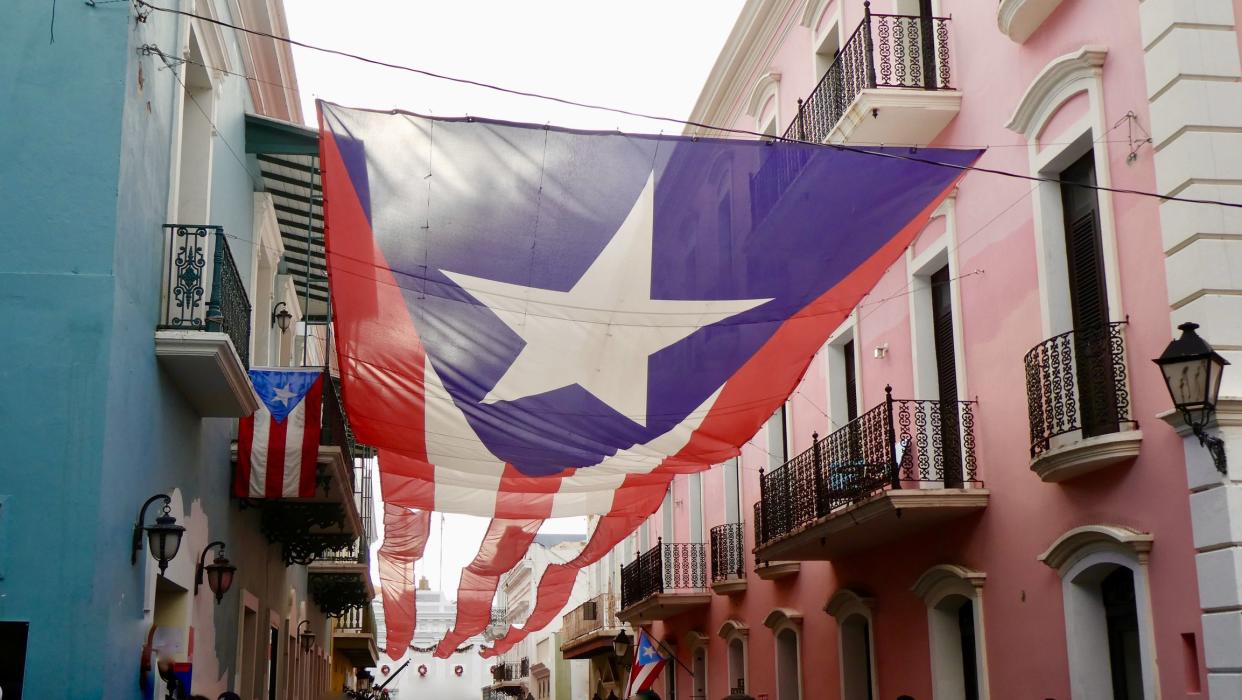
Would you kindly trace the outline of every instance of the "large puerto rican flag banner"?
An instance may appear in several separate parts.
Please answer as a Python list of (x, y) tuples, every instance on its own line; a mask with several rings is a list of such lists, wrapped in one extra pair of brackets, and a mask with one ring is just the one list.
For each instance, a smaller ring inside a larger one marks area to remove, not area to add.
[(539, 518), (624, 512), (629, 490), (662, 490), (672, 474), (703, 470), (734, 455), (791, 393), (819, 348), (912, 240), (979, 151), (895, 148), (857, 149), (762, 141), (590, 132), (472, 118), (442, 119), (406, 113), (357, 110), (320, 102), (327, 253), (339, 361), (348, 416), (359, 441), (379, 448), (383, 497), (402, 506), (503, 518)]
[(321, 426), (321, 406), (324, 370), (320, 368), (304, 369), (252, 369), (249, 376), (263, 404), (252, 416), (239, 419), (237, 467), (234, 474), (233, 492), (236, 497), (260, 499), (305, 498), (314, 496), (317, 457)]

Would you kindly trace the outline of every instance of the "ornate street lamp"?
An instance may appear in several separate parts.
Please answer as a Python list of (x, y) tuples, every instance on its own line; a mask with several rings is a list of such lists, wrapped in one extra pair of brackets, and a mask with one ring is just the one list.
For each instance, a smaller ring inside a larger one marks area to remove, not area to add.
[(271, 311), (271, 324), (279, 327), (282, 333), (287, 332), (291, 324), (292, 315), (287, 309), (287, 304), (283, 301), (276, 304)]
[[(309, 651), (314, 643), (317, 634), (310, 630), (310, 624), (309, 620), (302, 620), (298, 625), (296, 629), (296, 633), (303, 651)], [(306, 631), (302, 629), (303, 625), (306, 625)]]
[(1223, 368), (1230, 363), (1213, 350), (1211, 346), (1195, 332), (1199, 325), (1187, 322), (1179, 326), (1182, 336), (1170, 342), (1160, 357), (1153, 360), (1161, 369), (1169, 393), (1174, 404), (1201, 444), (1209, 450), (1215, 466), (1223, 475), (1227, 469), (1224, 441), (1220, 438), (1206, 433), (1205, 428), (1212, 418), (1219, 396)]
[[(221, 541), (215, 541), (207, 545), (201, 554), (196, 570), (194, 592), (196, 596), (206, 574), (207, 584), (214, 595), (218, 605), (231, 587), (236, 569), (224, 555), (225, 544)], [(209, 551), (215, 547), (219, 548), (212, 564), (205, 565), (205, 559)]]
[[(148, 549), (157, 562), (162, 576), (168, 564), (178, 552), (185, 528), (177, 524), (175, 517), (171, 516), (171, 498), (164, 494), (158, 494), (148, 499), (143, 505), (133, 531), (131, 558), (131, 565), (136, 565), (138, 554), (142, 547), (142, 535), (145, 529), (148, 542)], [(156, 520), (154, 525), (144, 527), (147, 508), (154, 502), (161, 499), (164, 501), (163, 512)]]
[(614, 654), (618, 659), (622, 658), (628, 653), (630, 645), (630, 639), (623, 628), (612, 642)]

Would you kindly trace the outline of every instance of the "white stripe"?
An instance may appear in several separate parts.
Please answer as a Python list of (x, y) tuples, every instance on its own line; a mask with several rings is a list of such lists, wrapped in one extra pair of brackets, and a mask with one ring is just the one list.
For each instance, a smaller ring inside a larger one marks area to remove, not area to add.
[(264, 497), (266, 475), (268, 462), (269, 434), (271, 422), (271, 415), (266, 407), (261, 407), (253, 414), (254, 428), (251, 452), (251, 468), (249, 486), (249, 493), (251, 497), (260, 498)]
[(303, 448), (303, 441), (306, 418), (306, 401), (304, 397), (289, 414), (286, 420), (286, 439), (283, 459), (284, 467), (282, 489), (282, 496), (290, 498), (294, 498), (298, 496), (301, 471)]
[(649, 685), (644, 685), (649, 679), (653, 683), (658, 674), (665, 664), (663, 663), (655, 663), (642, 666), (634, 677), (631, 686), (630, 695), (648, 689)]

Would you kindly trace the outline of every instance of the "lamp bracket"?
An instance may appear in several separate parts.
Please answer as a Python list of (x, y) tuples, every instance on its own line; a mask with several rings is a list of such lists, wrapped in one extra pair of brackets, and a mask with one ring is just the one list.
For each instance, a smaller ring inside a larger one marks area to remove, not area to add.
[(1201, 445), (1208, 450), (1212, 458), (1215, 468), (1223, 475), (1227, 474), (1227, 461), (1225, 451), (1225, 443), (1220, 437), (1207, 433), (1203, 426), (1192, 424), (1192, 429), (1193, 433), (1198, 439)]
[(138, 555), (142, 548), (142, 536), (146, 513), (149, 506), (156, 501), (162, 499), (164, 502), (165, 513), (169, 511), (171, 506), (171, 499), (168, 495), (160, 493), (148, 498), (141, 507), (140, 512), (133, 531), (131, 551), (131, 565), (137, 565)]

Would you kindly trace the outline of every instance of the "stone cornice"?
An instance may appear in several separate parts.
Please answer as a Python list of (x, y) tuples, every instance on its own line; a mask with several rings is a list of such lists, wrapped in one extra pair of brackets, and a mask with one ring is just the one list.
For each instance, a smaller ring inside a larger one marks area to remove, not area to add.
[[(747, 0), (698, 97), (689, 120), (700, 123), (725, 125), (728, 115), (721, 112), (739, 100), (741, 94), (753, 87), (750, 77), (761, 70), (759, 63), (766, 51), (774, 46), (777, 30), (797, 0)], [(693, 127), (686, 128), (688, 134)]]

